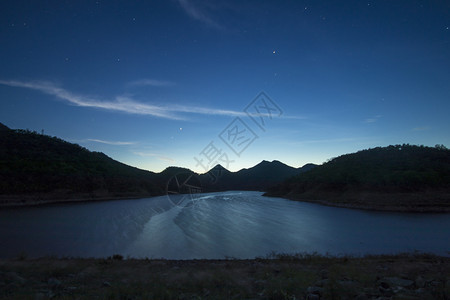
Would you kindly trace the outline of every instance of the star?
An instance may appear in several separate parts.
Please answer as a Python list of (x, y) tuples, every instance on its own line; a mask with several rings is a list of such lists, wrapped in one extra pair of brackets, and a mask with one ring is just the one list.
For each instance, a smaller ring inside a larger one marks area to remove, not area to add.
[(273, 50), (273, 54), (276, 54), (276, 52), (277, 51)]

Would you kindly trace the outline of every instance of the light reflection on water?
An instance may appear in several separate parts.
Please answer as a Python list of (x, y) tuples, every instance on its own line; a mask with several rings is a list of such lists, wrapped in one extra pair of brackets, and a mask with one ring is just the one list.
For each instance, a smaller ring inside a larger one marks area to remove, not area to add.
[(222, 258), (226, 257), (245, 258), (264, 256), (273, 251), (286, 253), (311, 252), (342, 254), (392, 253), (417, 250), (449, 256), (450, 246), (449, 237), (450, 219), (448, 214), (428, 214), (377, 212), (330, 207), (275, 198), (262, 197), (260, 192), (225, 192), (195, 195), (191, 202), (183, 202), (183, 207), (172, 205), (165, 196), (145, 199), (76, 204), (0, 210), (0, 257), (14, 257), (23, 252), (32, 257), (48, 255), (92, 257), (103, 257), (118, 253), (125, 256), (180, 259), (199, 258)]

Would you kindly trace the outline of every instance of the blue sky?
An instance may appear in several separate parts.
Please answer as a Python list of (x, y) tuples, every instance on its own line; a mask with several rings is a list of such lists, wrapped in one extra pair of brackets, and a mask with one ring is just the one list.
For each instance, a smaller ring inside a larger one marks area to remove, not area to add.
[(0, 7), (0, 122), (12, 128), (26, 128), (77, 143), (93, 151), (100, 151), (119, 161), (141, 168), (158, 172), (171, 165), (186, 167), (201, 173), (218, 162), (233, 171), (252, 166), (263, 160), (279, 160), (296, 168), (309, 162), (321, 163), (332, 157), (372, 147), (403, 143), (450, 146), (450, 1), (228, 1), (168, 0), (157, 1), (1, 1)]

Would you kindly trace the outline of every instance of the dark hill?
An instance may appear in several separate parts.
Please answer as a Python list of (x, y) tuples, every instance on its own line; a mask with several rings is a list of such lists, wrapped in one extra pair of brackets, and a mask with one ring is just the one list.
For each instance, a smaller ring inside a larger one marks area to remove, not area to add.
[[(78, 145), (67, 142), (55, 137), (48, 136), (25, 130), (0, 130), (0, 195), (30, 195), (30, 201), (38, 201), (42, 199), (79, 199), (133, 197), (146, 195), (150, 196), (164, 193), (154, 173), (134, 168), (114, 160), (102, 153), (90, 151)], [(22, 200), (29, 199), (25, 196)]]
[(269, 188), (291, 177), (302, 173), (305, 170), (301, 168), (294, 168), (280, 162), (280, 161), (275, 160), (271, 162), (263, 161), (257, 165), (252, 168), (247, 169), (243, 169), (237, 172), (236, 176), (240, 182), (244, 185), (243, 189), (256, 190), (261, 190), (265, 191)]
[(10, 128), (1, 123), (0, 124), (0, 131), (9, 131), (10, 129)]
[(351, 154), (343, 155), (309, 171), (291, 178), (279, 185), (270, 189), (267, 195), (272, 196), (279, 196), (301, 200), (318, 202), (332, 205), (389, 210), (434, 211), (450, 210), (450, 151), (443, 146), (429, 147), (405, 145), (395, 145), (397, 146), (379, 147)]
[[(271, 162), (264, 161), (252, 168), (242, 170), (238, 172), (231, 172), (218, 165), (206, 174), (199, 175), (188, 169), (176, 167), (169, 167), (160, 173), (154, 173), (129, 166), (114, 160), (101, 152), (92, 152), (76, 144), (70, 143), (56, 137), (52, 137), (27, 130), (12, 130), (0, 123), (0, 205), (34, 204), (51, 202), (112, 199), (146, 197), (171, 193), (208, 192), (230, 190), (265, 190), (269, 187), (303, 171), (303, 168), (295, 169), (277, 161)], [(308, 165), (304, 168), (310, 168), (315, 165)]]

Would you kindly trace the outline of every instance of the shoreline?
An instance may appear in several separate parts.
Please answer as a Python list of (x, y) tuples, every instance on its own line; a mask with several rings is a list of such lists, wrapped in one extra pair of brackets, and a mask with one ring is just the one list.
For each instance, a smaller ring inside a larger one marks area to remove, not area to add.
[[(412, 205), (408, 202), (408, 198), (412, 195), (405, 194), (373, 193), (365, 193), (359, 196), (354, 194), (350, 195), (324, 194), (318, 195), (307, 194), (309, 195), (288, 195), (279, 195), (271, 193), (264, 193), (263, 196), (270, 197), (277, 197), (295, 201), (312, 203), (334, 207), (372, 211), (396, 212), (411, 213), (450, 213), (450, 204), (444, 205), (427, 205), (423, 203), (415, 203)], [(400, 203), (397, 205), (386, 203), (393, 200)], [(424, 195), (413, 195), (414, 200)], [(361, 202), (365, 200), (365, 204)], [(322, 200), (324, 199), (331, 199), (329, 200)], [(375, 203), (379, 201), (381, 203)]]
[(284, 255), (275, 255), (271, 258), (206, 260), (125, 259), (118, 255), (108, 258), (52, 258), (5, 260), (0, 260), (0, 299), (45, 299), (49, 298), (78, 299), (103, 298), (122, 299), (342, 299), (378, 299), (382, 297), (408, 299), (448, 299), (450, 295), (450, 258), (430, 254), (410, 253), (393, 255), (370, 255), (363, 257), (353, 257), (349, 256), (335, 257), (312, 254)]
[[(315, 196), (309, 195), (279, 195), (268, 192), (263, 192), (262, 196), (269, 197), (281, 198), (295, 201), (312, 203), (334, 207), (372, 211), (396, 212), (413, 213), (450, 213), (450, 204), (446, 206), (420, 205), (410, 206), (412, 205), (380, 205), (372, 202), (382, 199), (385, 204), (387, 200), (397, 200), (400, 198), (405, 198), (405, 194), (398, 194), (366, 193), (359, 199), (355, 198), (355, 195), (338, 195), (324, 194)], [(164, 196), (166, 193), (155, 195), (148, 195), (144, 194), (140, 195), (118, 196), (97, 196), (82, 194), (63, 197), (59, 198), (53, 194), (33, 195), (0, 195), (0, 209), (34, 207), (45, 206), (50, 205), (86, 203), (125, 200), (131, 200)], [(324, 199), (328, 198), (332, 200), (326, 200), (316, 199), (320, 197)], [(353, 203), (345, 202), (351, 200), (355, 201)], [(360, 203), (364, 200), (368, 201), (365, 203)], [(218, 191), (222, 193), (227, 191)], [(400, 200), (405, 201), (405, 199)]]
[[(279, 196), (279, 197), (294, 201), (313, 203), (328, 206), (342, 208), (355, 209), (371, 211), (390, 212), (416, 213), (450, 213), (450, 207), (438, 207), (438, 208), (430, 206), (431, 207), (417, 207), (419, 208), (397, 206), (385, 207), (381, 207), (367, 205), (363, 205), (344, 203), (338, 203), (330, 201), (323, 200), (307, 199), (300, 199), (295, 197), (291, 197)], [(268, 197), (274, 197), (273, 195)]]
[[(167, 196), (167, 193), (162, 193), (160, 194), (155, 194), (151, 195), (147, 194), (124, 196), (95, 196), (82, 194), (76, 195), (78, 196), (72, 195), (69, 199), (67, 196), (58, 198), (53, 195), (46, 194), (42, 195), (0, 195), (0, 209), (34, 207), (44, 206), (49, 205), (85, 203), (96, 202), (102, 202), (122, 200), (132, 200), (165, 196)], [(204, 194), (226, 192), (241, 191), (239, 190), (227, 190), (225, 191), (207, 191), (200, 193), (195, 194)], [(265, 193), (261, 191), (253, 191), (241, 190), (245, 192), (254, 192)]]
[(57, 199), (47, 198), (49, 199), (38, 198), (33, 195), (4, 196), (0, 196), (0, 209), (14, 208), (37, 207), (51, 205), (66, 204), (87, 203), (102, 202), (122, 200), (132, 200), (155, 197), (164, 196), (165, 194), (159, 195), (145, 195), (137, 196), (139, 195), (129, 196), (115, 196), (93, 197), (78, 197), (63, 199)]

